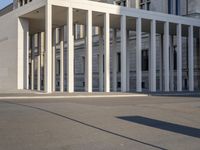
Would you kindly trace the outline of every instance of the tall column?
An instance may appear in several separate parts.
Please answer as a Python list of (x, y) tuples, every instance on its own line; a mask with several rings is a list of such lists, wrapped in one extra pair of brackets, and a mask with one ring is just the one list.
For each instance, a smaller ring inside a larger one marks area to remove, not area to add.
[(138, 9), (140, 9), (140, 0), (136, 0), (135, 3), (135, 7)]
[(126, 44), (126, 31), (127, 33), (126, 28), (126, 17), (127, 16), (123, 15), (121, 17), (121, 90), (122, 92), (126, 92), (126, 81), (127, 83), (126, 76), (126, 66), (127, 68), (126, 64), (127, 66), (126, 61), (126, 51), (127, 53)]
[(181, 24), (177, 24), (177, 91), (182, 91), (182, 28)]
[(104, 80), (104, 88), (105, 92), (110, 92), (110, 14), (106, 13), (105, 15), (104, 13), (104, 59), (105, 63), (104, 74), (105, 79)]
[(104, 84), (102, 83), (104, 83), (104, 79), (103, 66), (103, 55), (104, 51), (103, 46), (103, 28), (100, 28), (99, 37), (99, 91), (102, 92), (103, 92), (104, 86), (103, 88)]
[(126, 48), (127, 46), (126, 59), (126, 91), (129, 92), (130, 90), (130, 53), (128, 49), (129, 45), (129, 30), (127, 30), (127, 36), (126, 34), (127, 39), (126, 37), (127, 42), (126, 40), (127, 45)]
[(174, 91), (174, 52), (173, 41), (173, 37), (171, 34), (170, 39), (170, 90), (173, 91)]
[(150, 74), (151, 72), (150, 78), (151, 76), (150, 83), (151, 81), (150, 87), (150, 91), (152, 92), (156, 92), (156, 22), (155, 20), (151, 20), (151, 45), (150, 43), (151, 47), (151, 51), (150, 56), (151, 54), (150, 58), (151, 57), (150, 59), (151, 63), (150, 62), (151, 67), (148, 69), (151, 69)]
[[(44, 55), (45, 41), (45, 33), (43, 32), (41, 32), (41, 82), (43, 80), (44, 82)], [(43, 81), (43, 85), (44, 87), (44, 83)], [(42, 88), (42, 83), (41, 86)]]
[(149, 87), (149, 91), (151, 91), (151, 86), (152, 80), (151, 79), (153, 78), (151, 77), (152, 75), (151, 61), (151, 24), (150, 22), (150, 27), (149, 40), (148, 39), (149, 45), (148, 58), (148, 73)]
[(163, 38), (163, 34), (161, 34), (160, 39), (160, 91), (163, 91), (163, 40), (164, 42)]
[(31, 90), (34, 90), (34, 77), (35, 63), (34, 65), (35, 61), (34, 58), (35, 60), (35, 52), (34, 54), (35, 50), (35, 35), (32, 35), (32, 39), (31, 42), (32, 40), (31, 53)]
[(61, 27), (60, 30), (60, 92), (64, 92), (64, 27)]
[(24, 68), (25, 66), (24, 79), (24, 89), (29, 89), (29, 68), (30, 70), (29, 65), (29, 56), (30, 44), (29, 46), (30, 42), (29, 29), (29, 23), (27, 20), (26, 25), (24, 28), (24, 41), (25, 55), (24, 60), (25, 58), (25, 63)]
[(86, 69), (85, 84), (86, 82), (85, 87), (85, 91), (88, 92), (92, 92), (92, 11), (90, 10), (88, 10), (86, 18), (87, 25), (86, 30), (87, 30), (87, 34), (86, 47), (87, 45), (86, 52)]
[(164, 57), (163, 55), (164, 63), (164, 91), (167, 92), (169, 91), (169, 22), (165, 22), (164, 25), (164, 42), (163, 40), (164, 48), (164, 53), (163, 51)]
[(113, 31), (113, 46), (112, 55), (113, 59), (112, 66), (112, 75), (113, 85), (112, 83), (113, 91), (116, 92), (117, 92), (117, 40), (116, 42), (117, 38), (117, 31), (115, 28)]
[(84, 36), (84, 26), (82, 25), (80, 25), (80, 38), (83, 38)]
[(188, 59), (189, 75), (189, 91), (194, 91), (194, 45), (193, 41), (194, 43), (193, 32), (193, 26), (189, 26), (189, 30), (188, 45)]
[(136, 21), (136, 91), (138, 92), (142, 92), (142, 85), (141, 87), (142, 79), (142, 69), (141, 54), (142, 49), (141, 44), (142, 40), (141, 36), (142, 32), (141, 33), (142, 29), (142, 22), (141, 18), (137, 18)]
[(37, 64), (37, 90), (40, 91), (41, 89), (41, 33), (38, 33), (38, 49)]
[(45, 43), (46, 47), (45, 45), (46, 50), (45, 55), (45, 92), (50, 93), (52, 92), (52, 5), (48, 3), (46, 4), (45, 13), (45, 29), (46, 33), (45, 37), (46, 36), (45, 40), (47, 41)]
[(73, 10), (70, 6), (68, 9), (67, 20), (67, 42), (68, 46), (67, 57), (67, 71), (68, 75), (67, 76), (67, 88), (69, 93), (75, 92), (74, 91), (74, 45), (73, 28)]
[(57, 29), (54, 29), (53, 32), (53, 40), (52, 55), (53, 55), (52, 58), (52, 66), (53, 64), (52, 73), (52, 91), (55, 92), (56, 90), (56, 36), (57, 32), (56, 34)]

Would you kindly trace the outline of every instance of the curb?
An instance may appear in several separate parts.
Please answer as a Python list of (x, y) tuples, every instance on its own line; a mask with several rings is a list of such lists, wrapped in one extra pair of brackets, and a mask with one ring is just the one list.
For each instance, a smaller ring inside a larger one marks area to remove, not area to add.
[(69, 96), (19, 96), (13, 97), (15, 96), (11, 97), (0, 97), (0, 100), (5, 99), (56, 99), (54, 98), (61, 99), (67, 99), (72, 98), (70, 99), (85, 98), (111, 98), (122, 97), (120, 98), (127, 97), (146, 97), (149, 95), (145, 94), (136, 94), (132, 95), (87, 95), (83, 96), (85, 95)]

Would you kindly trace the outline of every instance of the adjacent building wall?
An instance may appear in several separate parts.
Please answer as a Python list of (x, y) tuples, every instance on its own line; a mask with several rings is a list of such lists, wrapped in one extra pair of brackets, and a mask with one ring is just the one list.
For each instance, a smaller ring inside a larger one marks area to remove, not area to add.
[(5, 15), (0, 18), (0, 92), (8, 90), (16, 90), (17, 88), (17, 55), (18, 57), (17, 50), (17, 19), (13, 12), (12, 12)]

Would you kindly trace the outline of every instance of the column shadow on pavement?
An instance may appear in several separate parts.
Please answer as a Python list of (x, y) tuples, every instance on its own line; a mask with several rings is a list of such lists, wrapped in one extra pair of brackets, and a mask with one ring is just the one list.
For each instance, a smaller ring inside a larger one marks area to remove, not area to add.
[(117, 118), (128, 121), (139, 124), (155, 128), (163, 130), (168, 131), (185, 135), (197, 138), (200, 138), (200, 129), (186, 126), (172, 123), (158, 120), (145, 117), (141, 116), (119, 116), (121, 117), (117, 117)]

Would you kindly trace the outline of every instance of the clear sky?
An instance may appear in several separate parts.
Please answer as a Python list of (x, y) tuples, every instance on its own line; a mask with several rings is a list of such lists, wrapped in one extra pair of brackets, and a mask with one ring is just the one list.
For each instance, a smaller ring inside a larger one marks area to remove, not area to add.
[(12, 3), (14, 1), (12, 0), (0, 0), (0, 10), (6, 6)]

